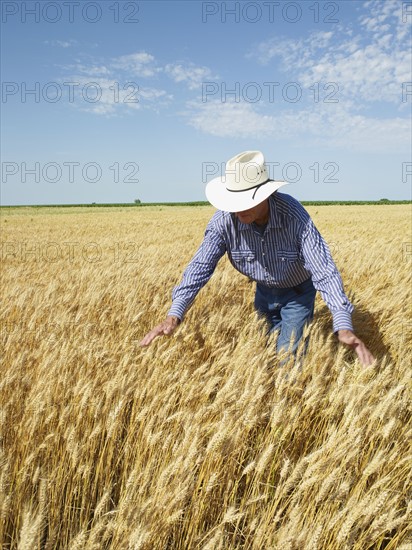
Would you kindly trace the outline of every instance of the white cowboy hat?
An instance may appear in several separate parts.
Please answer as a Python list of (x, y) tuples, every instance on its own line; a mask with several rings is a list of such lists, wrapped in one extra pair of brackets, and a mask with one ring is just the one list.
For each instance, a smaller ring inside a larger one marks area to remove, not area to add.
[(218, 209), (229, 212), (240, 212), (251, 208), (261, 203), (273, 193), (288, 182), (271, 180), (268, 176), (262, 152), (257, 151), (247, 151), (239, 154), (227, 161), (226, 168), (224, 176), (215, 178), (208, 183), (205, 190), (206, 195), (209, 202)]

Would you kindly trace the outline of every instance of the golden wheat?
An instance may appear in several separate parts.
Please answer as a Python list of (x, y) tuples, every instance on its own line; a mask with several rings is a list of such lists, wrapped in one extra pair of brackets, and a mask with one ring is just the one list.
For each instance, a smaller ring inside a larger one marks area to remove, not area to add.
[(362, 367), (352, 352), (338, 345), (331, 331), (331, 315), (319, 295), (316, 300), (315, 320), (309, 328), (310, 346), (304, 361), (279, 366), (274, 335), (267, 341), (263, 322), (253, 313), (253, 286), (223, 259), (172, 338), (157, 339), (148, 350), (139, 347), (139, 340), (167, 313), (172, 289), (199, 244), (213, 209), (209, 207), (75, 208), (3, 209), (1, 219), (3, 299), (1, 318), (2, 363), (0, 433), (0, 541), (4, 549), (247, 550), (324, 550), (405, 549), (410, 547), (411, 481), (410, 367), (412, 359), (411, 206), (325, 206), (308, 208), (318, 228), (330, 244), (348, 294), (356, 309), (353, 317), (356, 331), (378, 359), (372, 367)]

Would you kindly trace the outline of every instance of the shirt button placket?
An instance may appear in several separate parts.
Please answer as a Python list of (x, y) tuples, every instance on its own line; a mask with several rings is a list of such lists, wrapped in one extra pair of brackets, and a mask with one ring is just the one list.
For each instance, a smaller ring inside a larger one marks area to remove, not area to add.
[(264, 238), (261, 239), (262, 247), (262, 252), (263, 262), (265, 274), (265, 280), (267, 284), (269, 281), (269, 276), (266, 258), (266, 255), (264, 249), (265, 242)]

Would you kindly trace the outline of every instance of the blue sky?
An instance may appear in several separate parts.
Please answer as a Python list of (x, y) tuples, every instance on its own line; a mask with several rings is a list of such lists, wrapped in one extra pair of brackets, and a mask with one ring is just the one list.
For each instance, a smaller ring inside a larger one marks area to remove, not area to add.
[(204, 188), (207, 181), (223, 172), (225, 161), (244, 150), (262, 150), (272, 178), (291, 181), (286, 191), (300, 200), (349, 200), (410, 199), (412, 182), (411, 147), (411, 107), (412, 103), (411, 46), (412, 5), (411, 1), (263, 2), (139, 1), (2, 1), (2, 205), (131, 202), (138, 198), (144, 202), (205, 200)]

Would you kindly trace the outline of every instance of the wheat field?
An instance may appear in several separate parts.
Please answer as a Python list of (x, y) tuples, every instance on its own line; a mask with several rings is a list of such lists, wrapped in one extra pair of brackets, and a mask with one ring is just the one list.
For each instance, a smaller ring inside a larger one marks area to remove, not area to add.
[(356, 312), (353, 316), (355, 330), (377, 358), (371, 367), (362, 367), (353, 352), (340, 346), (332, 333), (332, 316), (318, 293), (314, 321), (310, 327), (310, 346), (303, 364), (290, 362), (279, 369), (274, 334), (268, 341), (253, 308), (254, 286), (223, 258), (173, 337), (157, 338), (149, 348), (139, 348), (140, 338), (167, 314), (172, 290), (201, 240), (206, 225), (214, 210), (210, 207), (13, 208), (1, 211), (2, 275), (1, 342), (2, 346), (1, 409), (0, 539), (3, 549), (264, 550), (323, 550), (412, 549), (410, 371), (412, 360), (412, 234), (410, 205), (360, 206), (332, 206), (306, 207), (328, 243)]

